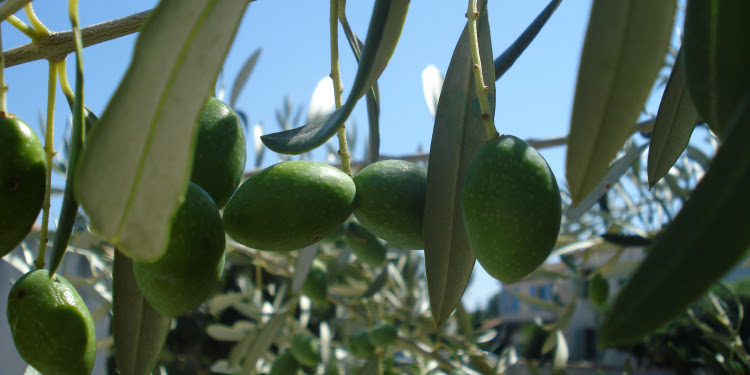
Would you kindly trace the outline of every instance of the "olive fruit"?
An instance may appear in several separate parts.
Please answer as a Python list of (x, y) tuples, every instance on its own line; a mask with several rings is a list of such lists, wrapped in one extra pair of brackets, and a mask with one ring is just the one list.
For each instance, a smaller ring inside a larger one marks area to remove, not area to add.
[(195, 184), (189, 182), (184, 201), (173, 218), (168, 247), (164, 256), (154, 263), (133, 262), (134, 275), (145, 298), (157, 311), (169, 316), (178, 316), (188, 312), (201, 304), (215, 288), (223, 272), (225, 257), (225, 238), (218, 209), (209, 195)]
[(238, 242), (246, 246), (261, 250), (286, 251), (300, 249), (313, 244), (337, 229), (352, 213), (355, 202), (355, 185), (350, 176), (327, 164), (309, 161), (295, 160), (279, 163), (267, 168), (252, 176), (242, 184), (226, 206), (223, 216), (224, 227), (228, 235)]
[(377, 236), (387, 241), (391, 244), (406, 249), (424, 249), (423, 224), (427, 171), (424, 167), (410, 162), (399, 160), (384, 160), (369, 165), (363, 169), (353, 178), (357, 192), (357, 205), (353, 213), (363, 226)]
[(380, 266), (385, 262), (387, 248), (386, 244), (383, 240), (378, 238), (364, 227), (357, 220), (351, 220), (347, 225), (347, 231), (345, 239), (346, 243), (352, 251), (358, 258), (371, 266), (376, 267)]
[(397, 337), (397, 329), (393, 325), (387, 324), (382, 324), (371, 329), (368, 337), (371, 343), (376, 346), (385, 346), (390, 345), (394, 343)]
[(286, 351), (281, 354), (273, 361), (269, 375), (291, 375), (296, 374), (300, 367), (300, 364), (293, 356), (290, 351)]
[(609, 286), (607, 280), (603, 277), (601, 273), (596, 273), (590, 281), (588, 287), (588, 295), (591, 302), (596, 306), (602, 307), (606, 302), (608, 298), (609, 294)]
[(465, 228), (472, 249), (478, 261), (491, 276), (504, 283), (512, 283), (526, 276), (544, 262), (555, 245), (561, 222), (561, 199), (555, 176), (542, 156), (526, 142), (516, 137), (505, 135), (486, 143), (479, 149), (469, 165), (464, 177), (461, 194), (462, 210)]
[(203, 107), (199, 119), (191, 180), (202, 188), (212, 197), (218, 208), (223, 208), (237, 188), (241, 181), (246, 163), (246, 145), (243, 127), (238, 116), (228, 105), (213, 97), (209, 97)]
[(315, 366), (321, 361), (320, 352), (320, 345), (312, 336), (305, 334), (296, 334), (292, 340), (290, 350), (296, 360), (301, 364), (307, 366)]
[(327, 303), (328, 287), (328, 276), (325, 264), (322, 262), (316, 259), (313, 263), (305, 280), (300, 291), (314, 302), (322, 304)]
[(353, 355), (358, 358), (364, 359), (368, 359), (374, 354), (375, 348), (370, 341), (368, 332), (360, 332), (350, 337), (348, 345), (349, 353)]
[(0, 257), (4, 256), (21, 243), (31, 229), (42, 207), (46, 184), (45, 180), (46, 172), (45, 153), (38, 137), (21, 119), (0, 112)]
[(47, 270), (37, 269), (22, 276), (12, 287), (8, 296), (7, 317), (15, 347), (22, 358), (42, 374), (79, 375), (88, 375), (92, 372), (96, 351), (96, 341), (94, 323), (88, 309), (75, 289), (66, 279), (59, 275), (50, 276)]

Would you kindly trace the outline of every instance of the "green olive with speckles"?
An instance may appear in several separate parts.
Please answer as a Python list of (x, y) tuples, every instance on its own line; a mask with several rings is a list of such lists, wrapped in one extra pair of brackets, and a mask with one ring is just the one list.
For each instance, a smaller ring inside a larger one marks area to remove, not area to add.
[(461, 193), (463, 218), (467, 236), (477, 260), (492, 277), (504, 283), (512, 283), (528, 275), (545, 261), (555, 245), (560, 227), (562, 211), (560, 192), (554, 175), (543, 157), (530, 145), (517, 137), (505, 135), (484, 144), (473, 158), (465, 174)]
[(228, 235), (243, 245), (260, 250), (285, 251), (300, 249), (315, 243), (337, 229), (351, 214), (354, 208), (356, 191), (354, 183), (350, 176), (329, 165), (317, 162), (296, 160), (279, 163), (267, 168), (252, 176), (242, 184), (226, 206), (223, 216), (224, 227)]
[(377, 236), (387, 241), (391, 244), (406, 249), (424, 249), (423, 223), (427, 172), (425, 168), (413, 163), (400, 160), (384, 160), (369, 165), (363, 169), (353, 178), (357, 191), (357, 206), (353, 213), (363, 226)]
[(202, 108), (198, 124), (196, 145), (191, 176), (191, 181), (203, 188), (212, 198), (219, 209), (224, 207), (241, 182), (246, 161), (246, 147), (243, 127), (238, 116), (228, 105), (213, 97), (209, 97)]
[(12, 287), (8, 296), (7, 317), (15, 347), (22, 358), (42, 374), (75, 375), (90, 375), (95, 361), (96, 349), (96, 340), (94, 323), (87, 307), (73, 286), (60, 275), (54, 275), (51, 279), (47, 270), (39, 269), (25, 274)]
[(223, 272), (225, 261), (225, 253), (226, 241), (219, 212), (210, 195), (194, 183), (190, 182), (183, 203), (173, 218), (168, 247), (164, 256), (154, 263), (134, 262), (133, 269), (136, 280), (146, 300), (158, 311), (167, 316), (180, 316), (196, 308), (209, 296), (216, 286)]
[(22, 120), (12, 115), (7, 115), (0, 113), (0, 257), (5, 256), (21, 243), (30, 231), (42, 207), (45, 193), (45, 183), (46, 170), (45, 153), (38, 137)]

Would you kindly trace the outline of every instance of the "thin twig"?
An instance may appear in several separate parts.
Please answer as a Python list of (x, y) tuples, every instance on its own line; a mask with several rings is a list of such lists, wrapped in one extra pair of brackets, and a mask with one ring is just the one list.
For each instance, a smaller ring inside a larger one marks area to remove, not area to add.
[[(67, 55), (75, 50), (73, 31), (68, 31), (52, 33), (48, 36), (42, 37), (35, 41), (9, 50), (4, 52), (6, 67), (10, 67), (37, 60), (44, 59), (53, 61), (64, 59)], [(137, 32), (151, 10), (125, 17), (86, 27), (81, 29), (83, 42), (83, 46), (86, 47), (111, 40)]]

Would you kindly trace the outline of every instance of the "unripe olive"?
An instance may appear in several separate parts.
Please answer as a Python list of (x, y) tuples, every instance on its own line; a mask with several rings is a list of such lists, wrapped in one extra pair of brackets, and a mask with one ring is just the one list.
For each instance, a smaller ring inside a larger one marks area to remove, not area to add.
[(338, 228), (353, 212), (355, 200), (355, 184), (348, 175), (329, 165), (317, 162), (296, 160), (279, 163), (267, 168), (252, 176), (242, 184), (226, 206), (223, 217), (224, 226), (227, 234), (243, 245), (257, 249), (283, 251), (301, 249), (318, 241)]
[(30, 231), (42, 207), (45, 193), (45, 186), (46, 170), (45, 153), (38, 137), (21, 119), (8, 114), (0, 113), (0, 257), (3, 257), (19, 245)]
[(73, 286), (60, 275), (54, 275), (51, 279), (47, 270), (39, 269), (25, 274), (12, 287), (8, 296), (7, 317), (15, 347), (22, 358), (42, 374), (77, 375), (90, 375), (94, 365), (96, 350), (96, 341), (94, 323), (87, 307)]
[(530, 145), (517, 137), (505, 135), (484, 144), (475, 155), (465, 173), (461, 194), (464, 224), (471, 247), (478, 261), (491, 276), (504, 283), (512, 283), (526, 276), (542, 264), (549, 255), (556, 242), (561, 222), (562, 209), (559, 189), (554, 175), (543, 157)]

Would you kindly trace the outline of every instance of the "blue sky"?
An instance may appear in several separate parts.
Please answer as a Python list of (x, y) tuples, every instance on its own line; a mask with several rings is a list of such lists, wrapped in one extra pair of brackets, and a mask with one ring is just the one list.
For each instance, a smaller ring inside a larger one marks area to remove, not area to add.
[[(291, 97), (296, 106), (303, 105), (306, 114), (308, 101), (318, 81), (330, 73), (328, 27), (328, 1), (284, 1), (258, 0), (250, 5), (226, 61), (224, 75), (229, 87), (247, 57), (259, 47), (262, 53), (253, 73), (238, 101), (237, 108), (247, 113), (252, 123), (262, 122), (266, 132), (279, 131), (274, 115), (286, 96)], [(497, 108), (495, 121), (500, 132), (524, 138), (542, 138), (567, 134), (578, 67), (591, 1), (567, 1), (562, 3), (547, 25), (519, 60), (497, 84)], [(445, 73), (456, 42), (465, 23), (466, 2), (453, 0), (412, 1), (400, 42), (390, 63), (379, 81), (381, 101), (381, 153), (392, 156), (414, 153), (419, 147), (429, 149), (433, 122), (422, 93), (421, 72), (431, 63)], [(84, 52), (86, 103), (95, 113), (101, 113), (128, 65), (135, 37), (130, 36), (87, 48)], [(47, 61), (38, 61), (6, 69), (9, 110), (24, 119), (37, 131), (39, 114), (46, 107)], [(547, 4), (546, 0), (488, 2), (494, 56), (500, 54), (525, 28)], [(108, 1), (80, 0), (81, 22), (84, 26), (125, 16), (154, 7), (157, 2), (152, 0)], [(52, 30), (61, 31), (70, 29), (65, 2), (34, 2), (37, 15)], [(474, 280), (466, 296), (466, 302), (471, 309), (498, 289), (498, 284), (477, 266)], [(347, 14), (354, 31), (364, 40), (373, 1), (350, 1)], [(340, 30), (341, 71), (346, 96), (356, 71), (356, 63)], [(564, 147), (541, 150), (562, 185), (564, 177)], [(70, 112), (59, 89), (56, 109), (57, 149), (61, 148), (61, 135)], [(2, 33), (4, 50), (29, 42), (28, 38), (3, 22)], [(364, 136), (367, 117), (363, 99), (352, 115), (360, 126), (360, 134)], [(359, 136), (354, 159), (361, 159), (364, 151), (364, 137)], [(248, 143), (248, 169), (254, 164), (252, 143)], [(276, 158), (267, 150), (264, 166), (275, 162)], [(69, 58), (69, 77), (73, 78), (73, 60)], [(62, 186), (61, 179), (56, 179), (52, 185)]]

